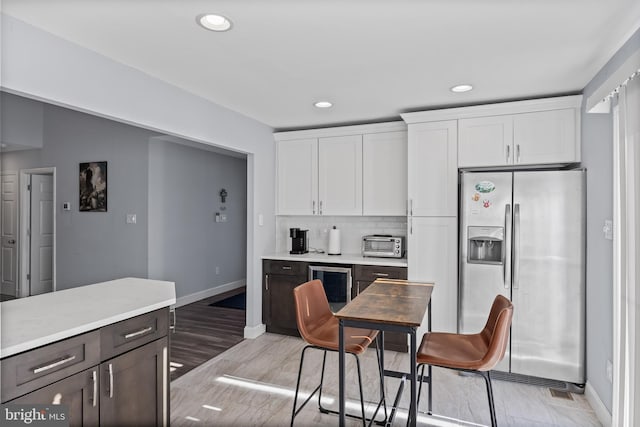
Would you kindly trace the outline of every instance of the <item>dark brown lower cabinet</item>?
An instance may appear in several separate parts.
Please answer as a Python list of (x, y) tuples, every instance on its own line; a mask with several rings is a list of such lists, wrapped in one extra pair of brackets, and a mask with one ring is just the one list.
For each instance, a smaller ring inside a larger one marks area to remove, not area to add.
[(164, 386), (166, 379), (166, 361), (168, 345), (168, 338), (163, 338), (104, 362), (100, 366), (100, 380), (102, 384), (100, 394), (100, 426), (158, 426), (167, 424), (167, 411), (165, 405), (165, 399), (168, 392), (168, 387)]
[(95, 330), (0, 360), (0, 369), (2, 373), (2, 403), (53, 404), (57, 402), (68, 406), (70, 426), (146, 427), (151, 426), (165, 426), (169, 424), (169, 365), (168, 309), (162, 309), (121, 321)]
[[(374, 265), (354, 265), (353, 271), (354, 281), (356, 285), (352, 291), (352, 298), (365, 289), (375, 280), (379, 278), (398, 279), (407, 279), (407, 267), (380, 266)], [(408, 339), (407, 335), (403, 333), (385, 332), (385, 336), (384, 343), (385, 349), (408, 353)]]
[(293, 289), (308, 280), (308, 266), (306, 262), (272, 260), (263, 260), (263, 321), (268, 332), (290, 335), (299, 336), (297, 327), (293, 295)]
[(54, 404), (54, 402), (68, 406), (69, 425), (72, 427), (81, 426), (95, 426), (99, 424), (99, 381), (98, 374), (99, 368), (97, 367), (86, 370), (13, 400), (7, 403), (18, 404)]

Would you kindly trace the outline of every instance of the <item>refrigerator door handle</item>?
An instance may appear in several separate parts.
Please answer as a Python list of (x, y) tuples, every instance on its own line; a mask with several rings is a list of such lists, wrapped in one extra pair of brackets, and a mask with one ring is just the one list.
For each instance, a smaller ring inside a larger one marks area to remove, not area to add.
[(506, 203), (505, 210), (505, 246), (504, 250), (505, 254), (503, 258), (504, 289), (509, 289), (511, 286), (511, 240), (512, 220), (511, 205)]
[(519, 257), (520, 245), (520, 204), (514, 204), (514, 211), (513, 215), (514, 219), (513, 224), (513, 289), (518, 289), (519, 285), (520, 255)]

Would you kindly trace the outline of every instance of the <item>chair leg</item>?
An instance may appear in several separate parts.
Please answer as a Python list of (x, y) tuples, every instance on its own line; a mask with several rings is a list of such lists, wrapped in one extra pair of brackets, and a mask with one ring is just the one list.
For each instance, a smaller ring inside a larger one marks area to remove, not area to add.
[[(296, 409), (300, 383), (305, 353), (308, 349), (313, 347), (309, 346), (305, 346), (302, 352), (301, 359), (299, 367), (298, 376), (296, 385), (296, 389), (295, 393), (291, 421), (291, 427), (293, 427), (295, 417), (303, 408), (315, 394), (316, 392), (321, 391), (322, 381), (314, 390), (300, 406), (300, 407)], [(323, 369), (322, 376), (324, 373), (324, 363), (323, 365)], [(326, 350), (325, 355), (326, 357)]]
[(491, 381), (490, 374), (490, 370), (485, 372), (479, 372), (485, 380), (487, 390), (489, 405), (491, 419), (491, 423), (492, 427), (497, 427), (497, 423), (494, 403), (494, 399)]
[(380, 345), (378, 341), (376, 343), (376, 352), (379, 370), (380, 376), (380, 399), (383, 403), (384, 413), (384, 419), (385, 425), (388, 418), (388, 415), (386, 403), (386, 395), (384, 385), (384, 368), (380, 354), (381, 352)]
[(329, 410), (325, 409), (322, 405), (321, 401), (323, 384), (325, 368), (326, 364), (327, 351), (325, 350), (324, 350), (322, 366), (320, 383), (319, 387), (318, 406), (320, 412), (325, 413), (329, 413)]
[(419, 372), (420, 383), (419, 385), (417, 399), (417, 405), (419, 409), (419, 407), (423, 383), (422, 378), (423, 380), (424, 375), (424, 371), (425, 365), (423, 364), (418, 366)]
[(433, 397), (432, 389), (433, 377), (432, 370), (432, 366), (428, 364), (428, 375), (429, 379), (428, 386), (428, 409), (427, 411), (428, 415), (432, 415), (432, 395)]

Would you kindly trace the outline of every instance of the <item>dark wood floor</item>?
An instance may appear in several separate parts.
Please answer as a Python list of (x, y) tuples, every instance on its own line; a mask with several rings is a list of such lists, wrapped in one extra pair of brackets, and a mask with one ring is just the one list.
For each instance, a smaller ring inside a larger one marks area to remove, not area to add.
[(175, 332), (171, 334), (171, 360), (172, 364), (171, 381), (237, 344), (243, 340), (245, 323), (245, 310), (210, 306), (209, 304), (222, 300), (230, 296), (245, 292), (245, 288), (240, 288), (189, 304), (176, 309), (176, 327)]

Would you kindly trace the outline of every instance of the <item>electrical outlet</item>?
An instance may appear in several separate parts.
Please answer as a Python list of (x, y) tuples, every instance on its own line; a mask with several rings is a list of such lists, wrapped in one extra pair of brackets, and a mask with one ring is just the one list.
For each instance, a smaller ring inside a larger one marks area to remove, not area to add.
[(606, 376), (610, 383), (612, 383), (612, 374), (613, 376), (612, 367), (612, 362), (609, 360), (607, 360), (606, 365)]
[(218, 266), (216, 266), (215, 269), (215, 274), (218, 275), (219, 275), (220, 271), (220, 267)]
[(126, 217), (126, 223), (129, 224), (136, 224), (137, 220), (136, 214), (127, 214)]
[(608, 240), (612, 240), (613, 238), (613, 224), (612, 220), (605, 220), (603, 228), (604, 237)]

